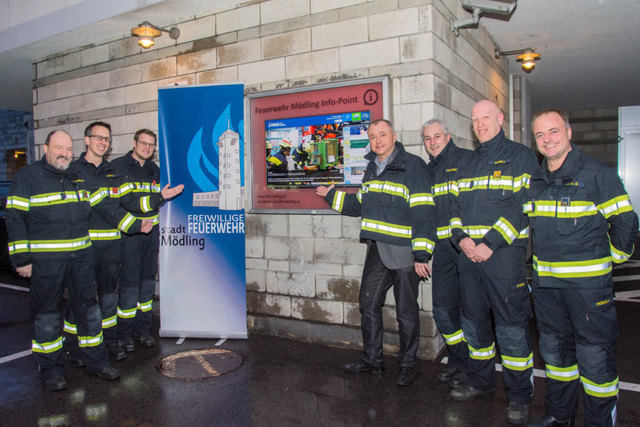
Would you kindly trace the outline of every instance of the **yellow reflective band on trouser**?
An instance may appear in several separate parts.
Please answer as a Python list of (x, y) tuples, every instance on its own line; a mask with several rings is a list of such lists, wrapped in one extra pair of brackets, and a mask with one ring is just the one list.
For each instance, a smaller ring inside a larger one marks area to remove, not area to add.
[(61, 350), (63, 346), (63, 339), (64, 338), (60, 337), (54, 341), (45, 343), (39, 343), (32, 339), (32, 352), (43, 353), (52, 353), (56, 351)]
[(534, 254), (533, 259), (533, 268), (537, 271), (539, 276), (544, 277), (570, 278), (593, 277), (605, 275), (612, 271), (612, 266), (611, 257), (607, 257), (593, 260), (561, 262), (554, 262), (540, 261)]
[(124, 310), (119, 307), (118, 306), (117, 313), (118, 317), (130, 319), (136, 317), (137, 307), (131, 308), (133, 309)]
[(364, 218), (363, 218), (361, 222), (361, 226), (362, 230), (373, 231), (382, 234), (398, 237), (411, 238), (412, 234), (411, 226), (406, 226), (395, 224)]
[(107, 318), (103, 319), (102, 322), (102, 328), (105, 329), (116, 326), (117, 324), (117, 315), (114, 315), (114, 316)]
[(472, 359), (481, 360), (487, 360), (493, 358), (495, 355), (495, 343), (492, 343), (489, 347), (478, 349), (473, 348), (471, 345), (468, 345), (469, 350), (469, 354)]
[(612, 245), (610, 244), (611, 253), (612, 259), (614, 263), (622, 263), (628, 260), (633, 252), (634, 251), (634, 247), (633, 245), (630, 253), (626, 253), (620, 250), (619, 250)]
[(143, 312), (147, 312), (152, 310), (152, 306), (153, 300), (148, 301), (143, 303), (138, 303), (138, 309)]
[(567, 382), (577, 380), (580, 378), (579, 372), (577, 364), (572, 366), (562, 368), (546, 364), (546, 376), (551, 379), (559, 381)]
[(610, 382), (601, 384), (597, 384), (589, 380), (583, 376), (581, 376), (580, 379), (584, 387), (585, 393), (591, 396), (605, 398), (610, 397), (614, 397), (618, 395), (618, 378)]
[(501, 355), (502, 362), (502, 366), (507, 369), (515, 371), (523, 371), (533, 367), (533, 353), (530, 353), (530, 355), (526, 357), (514, 357), (503, 355)]
[(463, 341), (464, 339), (464, 335), (462, 330), (458, 330), (451, 334), (442, 334), (444, 338), (447, 345), (455, 345)]
[(77, 334), (77, 325), (69, 323), (66, 319), (65, 319), (63, 328), (64, 332), (75, 335)]
[(94, 347), (100, 345), (103, 341), (103, 336), (102, 331), (96, 336), (78, 336), (78, 341), (79, 347)]

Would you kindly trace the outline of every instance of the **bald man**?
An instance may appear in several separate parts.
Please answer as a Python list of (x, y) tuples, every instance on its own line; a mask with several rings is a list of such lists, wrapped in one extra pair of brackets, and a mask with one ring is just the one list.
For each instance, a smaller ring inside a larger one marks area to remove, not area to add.
[[(524, 424), (528, 415), (528, 405), (533, 393), (533, 359), (528, 321), (532, 314), (524, 268), (528, 235), (527, 219), (521, 210), (531, 174), (538, 168), (537, 158), (530, 149), (506, 138), (502, 128), (504, 116), (498, 105), (488, 100), (482, 100), (475, 104), (471, 114), (473, 129), (479, 145), (464, 170), (459, 185), (459, 194), (452, 210), (452, 242), (462, 250), (459, 266), (463, 332), (469, 348), (468, 383), (454, 389), (450, 396), (455, 400), (467, 400), (493, 392), (495, 388), (495, 373), (494, 360), (497, 340), (500, 349), (504, 383), (509, 401), (507, 421), (513, 424)], [(492, 316), (495, 323), (495, 340), (492, 325)]]

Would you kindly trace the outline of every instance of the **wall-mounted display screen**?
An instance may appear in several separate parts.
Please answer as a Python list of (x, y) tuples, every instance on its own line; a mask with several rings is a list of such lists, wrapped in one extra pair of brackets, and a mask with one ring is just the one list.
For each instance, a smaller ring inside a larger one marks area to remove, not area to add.
[[(366, 131), (370, 121), (370, 111), (353, 112), (305, 117), (286, 118), (265, 121), (266, 184), (268, 188), (289, 187), (305, 187), (331, 183), (360, 186), (367, 162), (364, 158), (369, 149)], [(273, 155), (285, 161), (269, 161)]]
[(249, 120), (245, 136), (249, 144), (250, 165), (248, 169), (251, 182), (249, 198), (252, 213), (334, 213), (323, 198), (316, 195), (316, 188), (320, 185), (328, 185), (333, 182), (347, 192), (358, 192), (367, 162), (364, 157), (370, 148), (366, 132), (370, 123), (389, 116), (389, 79), (384, 77), (325, 84), (303, 88), (291, 88), (263, 93), (247, 93), (245, 106)]

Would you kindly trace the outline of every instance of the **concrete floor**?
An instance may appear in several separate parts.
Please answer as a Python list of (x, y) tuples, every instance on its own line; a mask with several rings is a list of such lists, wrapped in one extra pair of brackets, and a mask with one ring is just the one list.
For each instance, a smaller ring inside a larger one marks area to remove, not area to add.
[[(380, 375), (369, 374), (357, 375), (342, 372), (341, 366), (360, 357), (360, 352), (297, 342), (280, 338), (253, 335), (247, 340), (228, 340), (219, 347), (242, 355), (245, 361), (238, 369), (221, 376), (202, 380), (188, 381), (165, 377), (156, 371), (156, 364), (165, 356), (192, 349), (214, 348), (216, 340), (190, 339), (177, 346), (176, 339), (162, 338), (154, 348), (138, 348), (124, 360), (113, 364), (121, 370), (122, 378), (112, 383), (88, 376), (84, 368), (67, 368), (66, 376), (70, 388), (57, 392), (48, 392), (40, 382), (35, 362), (28, 353), (32, 331), (27, 292), (0, 286), (0, 426), (104, 425), (117, 426), (358, 426), (369, 425), (402, 426), (504, 426), (507, 403), (501, 379), (494, 396), (467, 402), (450, 401), (448, 386), (436, 382), (435, 375), (443, 366), (439, 361), (421, 361), (414, 384), (404, 388), (395, 385), (397, 365), (393, 357), (386, 357), (386, 372)], [(621, 389), (618, 411), (619, 426), (640, 425), (640, 365), (638, 355), (640, 344), (640, 313), (637, 302), (617, 302), (622, 335), (618, 343), (618, 366), (621, 382), (635, 384), (635, 391)], [(530, 411), (532, 417), (541, 416), (543, 411), (545, 378), (535, 377), (535, 392)], [(617, 283), (617, 291), (640, 290), (640, 282), (634, 279)], [(617, 276), (640, 275), (640, 261), (638, 267), (615, 271)], [(0, 282), (25, 286), (24, 282), (4, 276)], [(535, 351), (535, 368), (543, 369), (542, 360)], [(7, 361), (12, 356), (22, 352), (28, 355)]]

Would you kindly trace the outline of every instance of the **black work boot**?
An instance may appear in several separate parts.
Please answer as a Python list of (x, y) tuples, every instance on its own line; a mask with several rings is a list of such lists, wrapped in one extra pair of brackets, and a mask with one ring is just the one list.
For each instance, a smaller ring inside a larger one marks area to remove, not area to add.
[(362, 360), (352, 363), (345, 364), (343, 367), (344, 371), (352, 373), (365, 373), (369, 372), (374, 373), (382, 373), (384, 370), (384, 366), (382, 363), (378, 364), (371, 364)]
[(466, 384), (456, 388), (451, 391), (450, 396), (453, 400), (463, 401), (490, 394), (495, 392), (495, 388), (487, 389), (478, 389), (468, 384)]
[(49, 391), (58, 391), (67, 388), (67, 383), (65, 379), (62, 375), (55, 375), (45, 380), (45, 385)]
[(409, 367), (401, 367), (395, 383), (399, 386), (407, 386), (411, 384), (415, 376), (415, 368)]
[(518, 425), (523, 424), (526, 422), (528, 415), (528, 404), (524, 404), (516, 402), (510, 402), (509, 405), (507, 415), (507, 421), (511, 424), (516, 424)]
[(559, 420), (551, 415), (546, 414), (546, 415), (539, 419), (531, 422), (527, 423), (527, 427), (567, 427), (571, 425), (571, 418), (564, 420)]

